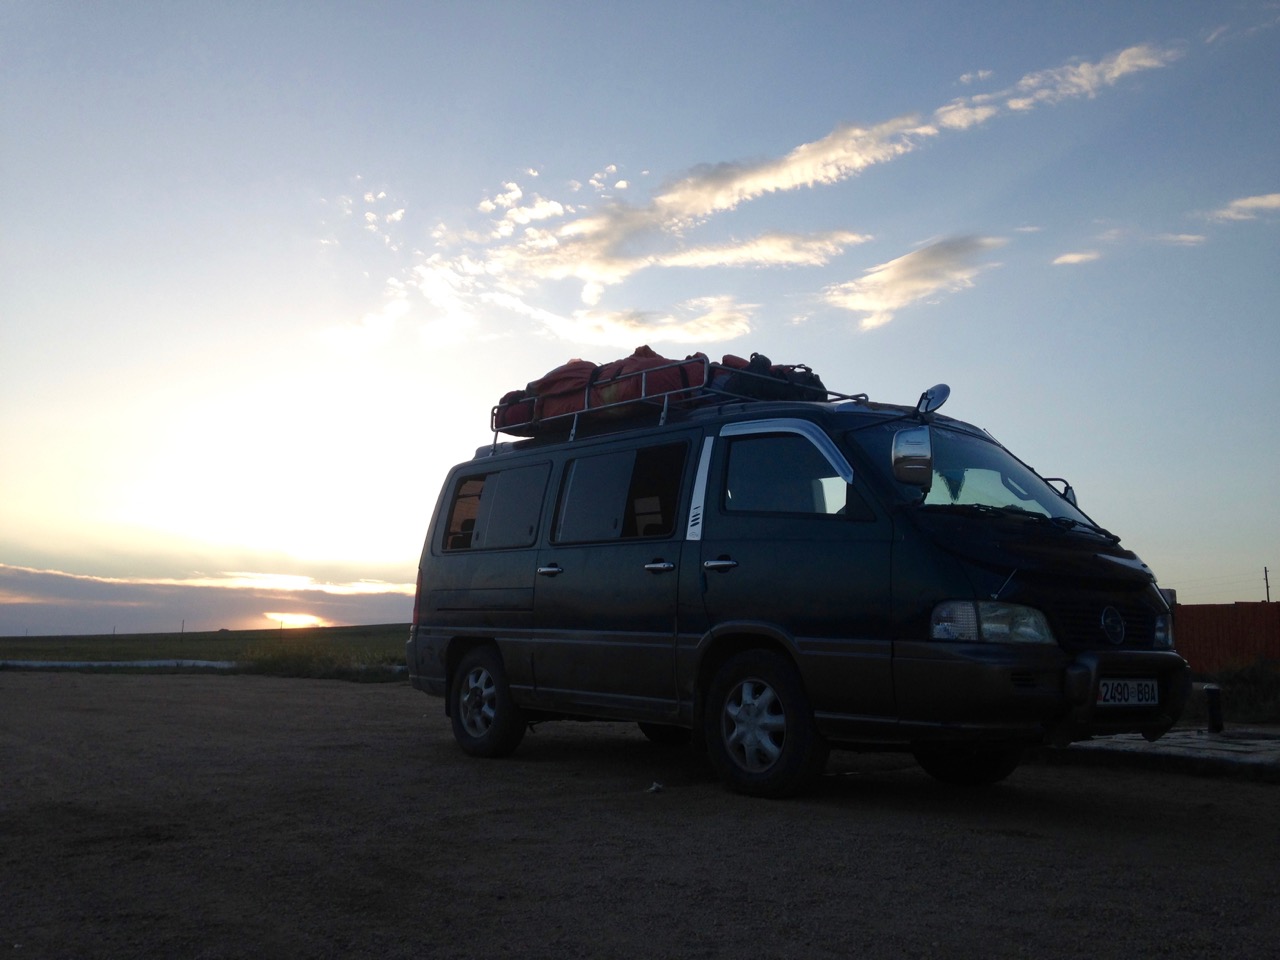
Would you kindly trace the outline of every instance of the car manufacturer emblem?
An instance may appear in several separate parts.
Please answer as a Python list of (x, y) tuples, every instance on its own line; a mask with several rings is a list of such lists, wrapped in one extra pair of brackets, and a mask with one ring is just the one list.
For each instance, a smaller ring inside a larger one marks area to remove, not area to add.
[(1109, 605), (1102, 611), (1101, 620), (1101, 629), (1111, 644), (1118, 645), (1123, 643), (1125, 636), (1125, 622), (1123, 617), (1117, 609)]

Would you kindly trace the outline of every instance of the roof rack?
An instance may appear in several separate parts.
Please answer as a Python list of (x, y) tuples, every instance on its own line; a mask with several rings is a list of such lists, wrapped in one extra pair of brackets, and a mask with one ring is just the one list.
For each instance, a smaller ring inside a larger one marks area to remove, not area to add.
[[(638, 419), (650, 422), (656, 413), (658, 425), (664, 424), (673, 412), (726, 404), (789, 400), (824, 402), (839, 400), (867, 402), (867, 394), (847, 394), (828, 390), (806, 365), (780, 366), (784, 374), (760, 373), (720, 363), (699, 354), (682, 360), (672, 361), (598, 380), (592, 378), (583, 388), (541, 396), (531, 389), (507, 397), (492, 408), (490, 422), (496, 453), (499, 433), (523, 437), (552, 437), (574, 441), (585, 423), (597, 427), (616, 422), (618, 431), (635, 427)], [(673, 372), (679, 375), (680, 386), (663, 389), (661, 384), (671, 381)]]

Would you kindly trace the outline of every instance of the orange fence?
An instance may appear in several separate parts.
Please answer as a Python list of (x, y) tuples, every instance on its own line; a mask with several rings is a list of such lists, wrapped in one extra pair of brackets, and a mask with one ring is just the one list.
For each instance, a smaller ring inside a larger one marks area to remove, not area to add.
[(1280, 603), (1242, 602), (1231, 604), (1217, 604), (1177, 605), (1175, 609), (1175, 644), (1178, 651), (1189, 663), (1195, 673), (1208, 674), (1235, 667), (1247, 666), (1259, 660), (1280, 661)]

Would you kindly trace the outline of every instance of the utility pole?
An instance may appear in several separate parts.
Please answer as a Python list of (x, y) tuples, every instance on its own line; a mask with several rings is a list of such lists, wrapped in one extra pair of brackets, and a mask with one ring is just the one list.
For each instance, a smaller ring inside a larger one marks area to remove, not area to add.
[(1270, 597), (1268, 568), (1264, 565), (1264, 582), (1266, 594), (1266, 602), (1270, 603)]

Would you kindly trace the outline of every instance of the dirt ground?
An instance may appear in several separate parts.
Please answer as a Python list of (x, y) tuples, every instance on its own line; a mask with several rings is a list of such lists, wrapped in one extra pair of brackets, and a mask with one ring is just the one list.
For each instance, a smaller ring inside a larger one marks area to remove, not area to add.
[(455, 748), (440, 702), (402, 684), (361, 684), (238, 676), (170, 676), (0, 672), (0, 957), (343, 958), (1088, 957), (1274, 957), (1280, 954), (1280, 789), (1261, 783), (1041, 762), (1026, 764), (998, 788), (968, 792), (936, 785), (904, 757), (836, 754), (818, 792), (800, 800), (770, 802), (726, 794), (690, 751), (652, 746), (631, 725), (566, 723), (541, 725), (508, 761), (469, 760)]

